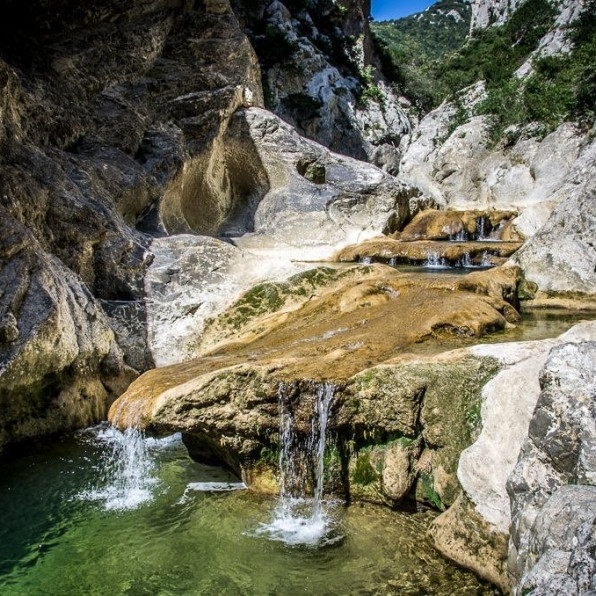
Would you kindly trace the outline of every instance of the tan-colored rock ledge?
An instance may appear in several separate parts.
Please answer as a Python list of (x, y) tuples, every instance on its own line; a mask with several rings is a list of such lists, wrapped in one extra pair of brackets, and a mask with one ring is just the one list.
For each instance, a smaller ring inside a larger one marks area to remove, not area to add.
[(120, 427), (150, 425), (158, 410), (187, 383), (192, 383), (194, 392), (201, 383), (197, 379), (209, 377), (216, 371), (248, 363), (253, 370), (272, 370), (277, 380), (345, 380), (358, 372), (403, 353), (412, 343), (449, 337), (473, 337), (504, 328), (508, 322), (515, 322), (520, 317), (514, 307), (519, 270), (515, 268), (502, 268), (465, 275), (446, 275), (440, 279), (423, 279), (411, 274), (404, 274), (382, 264), (369, 267), (355, 267), (340, 271), (327, 270), (321, 286), (305, 284), (303, 273), (298, 284), (283, 286), (288, 295), (279, 294), (280, 284), (263, 284), (250, 292), (214, 322), (206, 335), (202, 356), (192, 361), (151, 371), (140, 377), (113, 406), (110, 412), (110, 420)]
[(448, 240), (459, 235), (463, 235), (470, 239), (482, 239), (490, 236), (493, 240), (514, 241), (524, 240), (521, 236), (514, 231), (510, 223), (517, 213), (512, 211), (494, 210), (473, 210), (469, 211), (435, 210), (425, 210), (416, 215), (397, 237), (403, 241), (432, 240)]
[(429, 240), (406, 242), (386, 237), (380, 237), (347, 247), (336, 254), (335, 259), (342, 262), (355, 262), (366, 258), (388, 260), (392, 259), (397, 263), (421, 264), (425, 262), (432, 256), (437, 259), (443, 259), (450, 264), (460, 262), (467, 257), (474, 265), (487, 264), (501, 264), (522, 246), (522, 242), (502, 242), (486, 241), (464, 242), (435, 241)]

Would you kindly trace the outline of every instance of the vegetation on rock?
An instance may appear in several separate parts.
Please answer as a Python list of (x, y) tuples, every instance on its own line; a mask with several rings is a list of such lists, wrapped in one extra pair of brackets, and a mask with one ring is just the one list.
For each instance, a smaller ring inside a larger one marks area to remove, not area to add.
[[(533, 60), (531, 72), (524, 79), (517, 71), (538, 48), (541, 40), (554, 26), (557, 10), (549, 0), (525, 0), (503, 25), (477, 30), (465, 42), (461, 35), (462, 23), (446, 20), (442, 30), (446, 35), (439, 40), (423, 38), (428, 45), (422, 53), (403, 32), (412, 28), (411, 17), (394, 22), (375, 25), (374, 31), (384, 59), (387, 74), (400, 89), (423, 112), (431, 110), (447, 99), (454, 100), (460, 108), (459, 120), (464, 121), (476, 114), (490, 115), (492, 141), (500, 140), (511, 126), (537, 124), (532, 129), (534, 133), (547, 134), (565, 121), (578, 121), (587, 127), (593, 125), (596, 112), (596, 2), (592, 0), (586, 4), (578, 19), (569, 25), (566, 34), (572, 45), (570, 52), (547, 56), (538, 56)], [(486, 83), (487, 98), (467, 112), (458, 100), (461, 90), (481, 80)], [(423, 35), (431, 25), (420, 19), (416, 26), (416, 35)], [(439, 8), (444, 3), (437, 3), (433, 8)], [(413, 51), (415, 59), (409, 57)]]

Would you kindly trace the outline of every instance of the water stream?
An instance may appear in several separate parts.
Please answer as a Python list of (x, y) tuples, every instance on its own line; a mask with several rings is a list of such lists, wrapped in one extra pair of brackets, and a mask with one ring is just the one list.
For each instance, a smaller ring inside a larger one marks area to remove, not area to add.
[(324, 482), (324, 460), (329, 414), (336, 388), (330, 383), (317, 384), (315, 388), (316, 397), (312, 414), (310, 432), (307, 436), (303, 437), (297, 432), (289, 392), (283, 382), (278, 389), (278, 400), (280, 416), (280, 447), (279, 460), (280, 482), (280, 495), (270, 522), (263, 524), (257, 529), (256, 533), (290, 545), (324, 546), (338, 542), (343, 537), (337, 531), (337, 514), (338, 504), (323, 502)]
[[(35, 447), (1, 462), (0, 489), (0, 593), (4, 596), (150, 595), (273, 594), (340, 594), (459, 595), (494, 594), (492, 589), (440, 557), (425, 535), (434, 513), (397, 513), (384, 508), (358, 505), (348, 507), (324, 500), (324, 456), (327, 439), (327, 418), (333, 403), (333, 386), (320, 384), (313, 393), (311, 416), (297, 433), (298, 416), (288, 388), (280, 387), (280, 464), (283, 471), (281, 499), (251, 493), (228, 471), (191, 462), (179, 436), (155, 440), (133, 430), (121, 433), (104, 425)], [(583, 316), (544, 312), (525, 316), (519, 327), (486, 337), (486, 341), (515, 341), (557, 336)], [(438, 349), (435, 345), (418, 350)]]
[[(439, 556), (425, 535), (433, 513), (401, 513), (374, 506), (334, 507), (345, 538), (330, 546), (289, 545), (255, 533), (254, 529), (269, 523), (278, 504), (272, 498), (243, 490), (240, 482), (225, 470), (192, 463), (179, 437), (157, 440), (132, 434), (117, 438), (117, 431), (99, 427), (36, 448), (2, 464), (0, 480), (0, 593), (4, 596), (93, 596), (276, 595), (292, 596), (300, 594), (335, 595), (489, 595), (495, 591)], [(111, 463), (118, 449), (146, 471), (138, 477), (146, 499), (126, 499), (136, 492), (132, 483), (120, 493), (121, 479)], [(120, 450), (119, 442), (130, 443), (131, 449)], [(116, 494), (119, 507), (107, 496)]]

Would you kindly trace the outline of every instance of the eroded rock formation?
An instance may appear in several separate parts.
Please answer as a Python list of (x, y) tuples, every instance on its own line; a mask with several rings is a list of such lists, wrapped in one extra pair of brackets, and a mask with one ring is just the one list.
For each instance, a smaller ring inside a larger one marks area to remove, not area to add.
[(238, 2), (238, 10), (261, 62), (266, 103), (269, 108), (296, 128), (299, 133), (324, 145), (337, 152), (374, 163), (393, 174), (397, 173), (400, 156), (398, 148), (401, 137), (410, 131), (410, 123), (395, 94), (376, 66), (369, 26), (370, 0), (349, 0), (338, 2), (327, 0), (272, 2), (260, 0), (256, 2)]
[(532, 589), (538, 592), (580, 594), (595, 590), (596, 562), (594, 555), (594, 522), (596, 518), (593, 501), (596, 490), (596, 433), (595, 429), (596, 369), (596, 342), (590, 341), (578, 345), (565, 343), (552, 350), (540, 376), (541, 393), (529, 425), (528, 439), (524, 442), (517, 464), (507, 484), (512, 506), (512, 538), (509, 551), (509, 572), (516, 587), (513, 594), (521, 594)]

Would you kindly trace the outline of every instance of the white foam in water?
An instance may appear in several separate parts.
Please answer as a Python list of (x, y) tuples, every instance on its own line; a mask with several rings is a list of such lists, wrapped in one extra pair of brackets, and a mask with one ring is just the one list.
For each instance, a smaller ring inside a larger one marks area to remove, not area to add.
[(445, 258), (439, 256), (439, 254), (431, 250), (428, 255), (426, 260), (423, 265), (425, 268), (434, 269), (448, 269), (449, 266)]
[[(342, 536), (331, 536), (335, 525), (329, 505), (323, 501), (324, 455), (328, 419), (335, 388), (331, 383), (317, 386), (317, 397), (311, 425), (311, 435), (303, 445), (294, 432), (293, 413), (286, 402), (285, 387), (282, 383), (279, 389), (280, 427), (280, 497), (270, 522), (262, 525), (255, 531), (255, 535), (263, 535), (291, 546), (324, 546), (342, 539)], [(314, 471), (314, 493), (312, 498), (292, 493), (298, 491), (303, 493), (308, 482), (303, 476), (304, 468), (297, 459), (302, 456), (306, 458), (306, 462), (311, 464)]]
[(321, 546), (332, 542), (329, 536), (332, 525), (332, 521), (327, 512), (321, 505), (313, 512), (313, 500), (295, 498), (281, 501), (275, 509), (272, 521), (263, 525), (255, 531), (256, 535), (265, 535), (270, 539), (282, 542), (291, 546), (301, 545), (308, 546)]
[(94, 501), (103, 501), (105, 510), (131, 510), (153, 500), (153, 492), (158, 482), (154, 475), (155, 463), (149, 449), (162, 449), (176, 445), (180, 438), (176, 436), (160, 439), (147, 439), (140, 430), (129, 428), (123, 432), (111, 427), (97, 431), (96, 439), (106, 444), (107, 449), (100, 462), (98, 472), (100, 485), (76, 495), (79, 499)]

